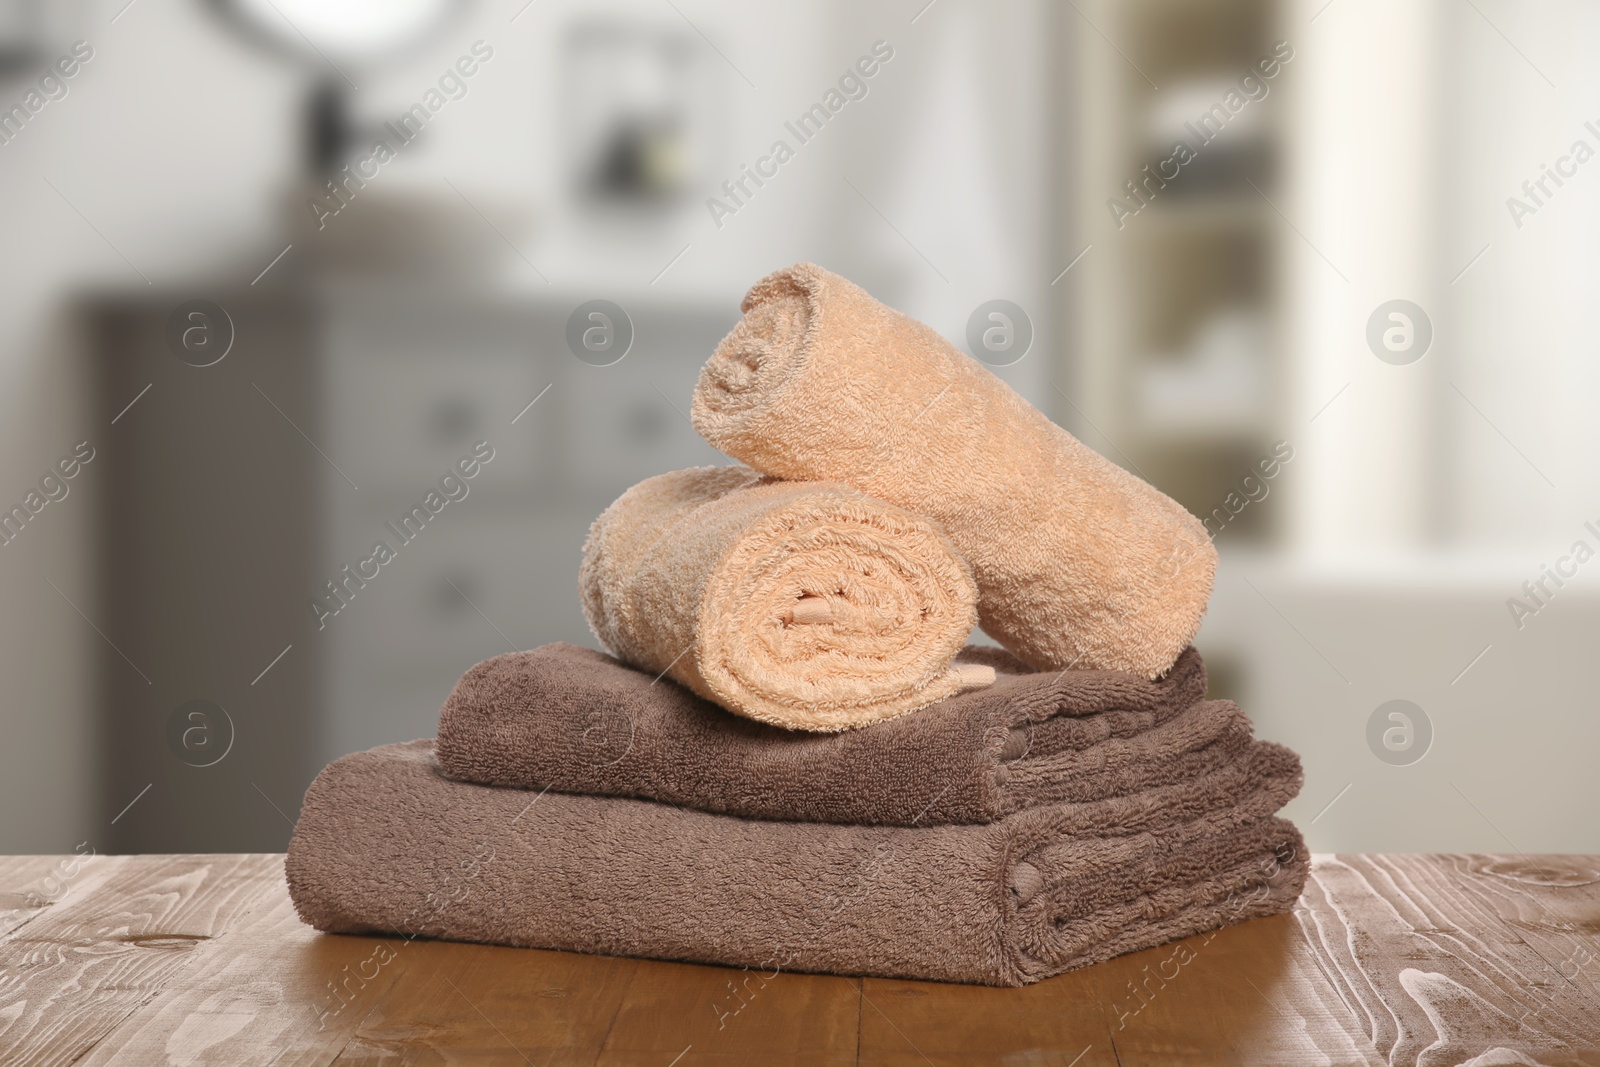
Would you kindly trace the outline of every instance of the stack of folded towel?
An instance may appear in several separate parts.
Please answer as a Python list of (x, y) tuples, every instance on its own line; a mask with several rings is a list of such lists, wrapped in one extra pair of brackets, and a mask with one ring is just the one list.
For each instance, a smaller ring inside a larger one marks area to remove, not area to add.
[[(1296, 829), (1274, 815), (1301, 787), (1299, 758), (1280, 746), (1252, 739), (1249, 721), (1230, 701), (1207, 701), (1204, 665), (1189, 644), (1204, 610), (1217, 560), (1200, 524), (1170, 499), (1088, 450), (935, 334), (821, 268), (804, 264), (762, 280), (745, 299), (745, 318), (713, 354), (694, 397), (694, 424), (716, 445), (749, 465), (662, 474), (630, 489), (595, 522), (579, 574), (584, 613), (612, 656), (562, 643), (496, 657), (471, 668), (444, 705), (437, 740), (387, 746), (334, 761), (309, 789), (286, 863), (290, 889), (302, 918), (323, 931), (407, 935), (788, 969), (1018, 985), (1111, 957), (1293, 906), (1309, 859)], [(1009, 650), (966, 646), (975, 621)]]

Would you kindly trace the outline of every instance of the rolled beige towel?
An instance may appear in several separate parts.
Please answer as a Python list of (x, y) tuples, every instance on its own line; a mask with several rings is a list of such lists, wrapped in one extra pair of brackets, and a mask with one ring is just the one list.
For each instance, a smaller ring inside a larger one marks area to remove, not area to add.
[(1085, 668), (1130, 671), (1155, 679), (1168, 670), (1196, 633), (1210, 594), (1218, 558), (1202, 524), (1176, 502), (1085, 446), (928, 327), (880, 303), (854, 284), (813, 264), (800, 264), (759, 280), (742, 302), (745, 317), (720, 344), (700, 376), (692, 407), (693, 424), (713, 446), (765, 473), (782, 479), (837, 481), (937, 521), (972, 566), (979, 590), (978, 613), (983, 629), (1030, 666), (1041, 669)]
[(739, 715), (791, 729), (834, 732), (889, 719), (994, 679), (993, 668), (952, 665), (975, 623), (976, 589), (967, 566), (934, 523), (842, 485), (773, 481), (743, 466), (698, 468), (655, 476), (629, 489), (595, 521), (585, 546), (580, 581), (583, 609), (596, 636), (621, 659), (650, 672), (664, 674)]

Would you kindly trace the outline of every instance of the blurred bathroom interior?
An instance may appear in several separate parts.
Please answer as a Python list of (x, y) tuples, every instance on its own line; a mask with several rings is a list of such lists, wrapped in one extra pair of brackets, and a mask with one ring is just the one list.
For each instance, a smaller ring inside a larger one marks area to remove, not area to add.
[[(1582, 658), (1600, 620), (1600, 565), (1546, 577), (1582, 541), (1600, 548), (1594, 334), (1585, 319), (1596, 281), (1600, 166), (1524, 192), (1590, 133), (1600, 10), (1559, 0), (1535, 14), (1507, 0), (1390, 5), (1374, 0), (925, 0), (756, 6), (713, 0), (345, 0), (0, 0), (0, 195), (7, 227), (0, 326), (0, 634), (6, 744), (0, 752), (0, 852), (281, 851), (311, 776), (340, 753), (426, 734), (463, 669), (496, 653), (558, 640), (593, 645), (575, 597), (580, 544), (595, 514), (643, 476), (721, 460), (686, 418), (694, 378), (756, 278), (798, 260), (823, 263), (967, 349), (1072, 433), (1204, 517), (1224, 561), (1200, 646), (1215, 695), (1238, 700), (1263, 734), (1303, 752), (1308, 783), (1289, 813), (1317, 851), (1596, 851), (1600, 780), (1585, 770), (1600, 733)], [(1401, 765), (1369, 749), (1369, 718), (1392, 699), (1425, 713), (1426, 757)], [(362, 582), (347, 569), (446, 477), (448, 504), (398, 542), (395, 564)], [(976, 352), (991, 321), (1026, 344)], [(600, 352), (574, 340), (574, 322), (608, 331)], [(1002, 322), (977, 312), (998, 299), (1021, 312)]]

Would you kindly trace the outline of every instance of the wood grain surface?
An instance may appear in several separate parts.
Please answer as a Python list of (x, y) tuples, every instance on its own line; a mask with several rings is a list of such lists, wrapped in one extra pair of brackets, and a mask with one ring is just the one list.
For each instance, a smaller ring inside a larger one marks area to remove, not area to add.
[(1135, 1067), (1139, 1065), (1600, 1065), (1600, 856), (1320, 856), (1296, 913), (1201, 935), (1017, 990), (787, 973), (389, 938), (321, 936), (299, 922), (288, 899), (279, 855), (0, 857), (0, 1065), (496, 1064), (691, 1067), (696, 1064), (895, 1065), (997, 1064), (1027, 1067)]

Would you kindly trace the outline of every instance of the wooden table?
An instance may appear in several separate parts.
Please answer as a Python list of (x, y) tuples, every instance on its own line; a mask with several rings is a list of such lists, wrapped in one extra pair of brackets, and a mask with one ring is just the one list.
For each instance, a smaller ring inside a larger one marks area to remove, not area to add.
[(671, 1065), (720, 1064), (988, 1064), (1081, 1067), (1192, 1064), (1600, 1065), (1600, 857), (1320, 855), (1297, 913), (1251, 923), (1122, 958), (1020, 990), (784, 973), (735, 997), (734, 969), (438, 942), (319, 935), (296, 920), (277, 855), (0, 858), (0, 1064), (252, 1064), (453, 1063)]

